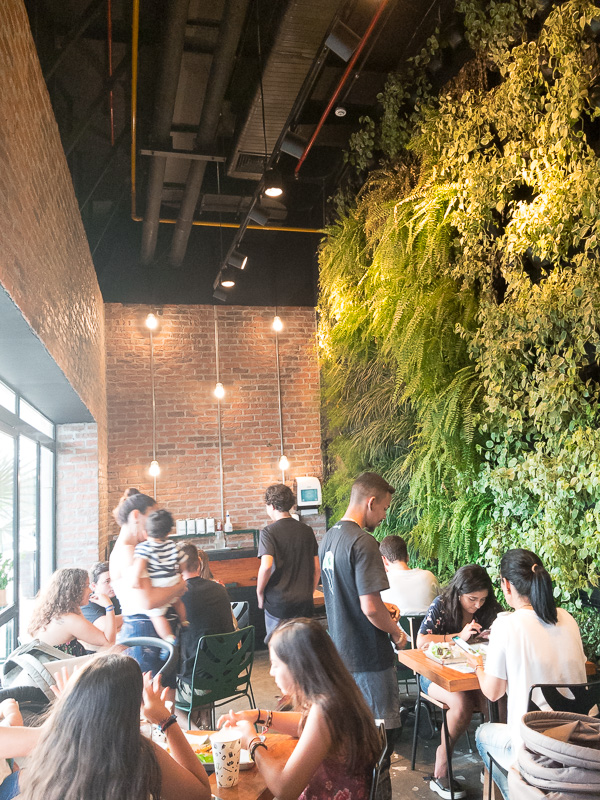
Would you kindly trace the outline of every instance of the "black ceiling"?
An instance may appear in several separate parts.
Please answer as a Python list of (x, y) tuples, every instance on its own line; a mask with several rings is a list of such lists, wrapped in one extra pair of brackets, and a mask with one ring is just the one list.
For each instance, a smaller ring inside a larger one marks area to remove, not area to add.
[[(266, 143), (269, 158), (284, 128), (310, 138), (347, 65), (338, 55), (323, 46), (326, 36), (338, 19), (361, 38), (376, 13), (382, 13), (337, 100), (348, 112), (342, 119), (331, 112), (296, 178), (297, 159), (283, 153), (278, 161), (287, 187), (281, 201), (272, 202), (268, 227), (320, 229), (326, 216), (327, 201), (344, 175), (343, 150), (362, 113), (375, 113), (386, 75), (419, 50), (440, 21), (453, 10), (451, 0), (170, 0), (139, 1), (139, 50), (132, 49), (132, 32), (138, 19), (137, 0), (87, 0), (87, 7), (79, 0), (26, 0), (31, 26), (67, 157), (103, 296), (107, 302), (177, 303), (213, 303), (213, 285), (237, 228), (218, 226), (244, 223), (262, 171)], [(227, 290), (227, 304), (314, 305), (316, 300), (316, 255), (319, 233), (247, 229), (239, 246), (249, 257), (247, 269), (236, 273), (236, 287)], [(174, 155), (157, 159), (159, 178), (150, 170), (153, 157), (141, 151), (181, 151), (224, 159), (217, 163)], [(182, 200), (186, 192), (195, 224), (186, 230)], [(197, 197), (188, 184), (190, 165), (200, 174)], [(137, 106), (132, 114), (132, 70), (137, 69)], [(159, 186), (151, 201), (148, 186)], [(109, 74), (109, 48), (112, 52), (112, 79)], [(264, 102), (264, 133), (261, 99), (261, 77)], [(135, 165), (135, 193), (132, 184), (132, 160)], [(135, 124), (135, 143), (132, 147), (132, 120)]]

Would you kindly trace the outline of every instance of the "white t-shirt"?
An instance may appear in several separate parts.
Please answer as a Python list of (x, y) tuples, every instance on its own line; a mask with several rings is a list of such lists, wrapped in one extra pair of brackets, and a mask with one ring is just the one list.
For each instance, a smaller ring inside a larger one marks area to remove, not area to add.
[[(532, 609), (523, 608), (513, 612), (504, 612), (498, 615), (491, 628), (485, 668), (487, 674), (507, 681), (508, 707), (507, 722), (512, 739), (512, 749), (515, 754), (521, 743), (520, 722), (527, 709), (529, 694), (532, 684), (564, 684), (585, 683), (587, 679), (585, 667), (586, 660), (577, 623), (570, 614), (563, 609), (557, 609), (558, 623), (554, 625), (543, 622)], [(544, 709), (540, 698), (540, 709)], [(535, 703), (539, 698), (533, 697)]]
[(380, 592), (383, 601), (397, 605), (403, 615), (410, 615), (425, 614), (431, 603), (439, 593), (439, 585), (436, 577), (430, 571), (416, 568), (407, 570), (388, 570), (387, 575), (390, 588)]

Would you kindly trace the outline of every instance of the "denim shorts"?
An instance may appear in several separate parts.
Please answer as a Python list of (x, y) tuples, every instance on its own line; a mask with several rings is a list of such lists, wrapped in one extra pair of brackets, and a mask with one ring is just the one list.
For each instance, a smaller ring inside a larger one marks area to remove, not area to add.
[(429, 694), (429, 688), (432, 682), (431, 680), (421, 675), (419, 676), (421, 689), (425, 694)]
[[(126, 653), (137, 661), (143, 673), (148, 672), (154, 675), (160, 670), (166, 660), (164, 652), (152, 647), (132, 647), (127, 649)], [(160, 639), (157, 634), (150, 618), (141, 614), (124, 617), (122, 627), (118, 637), (117, 643), (127, 638), (138, 636), (145, 636)], [(175, 689), (176, 671), (175, 669), (166, 675), (162, 673), (161, 677), (163, 686)]]

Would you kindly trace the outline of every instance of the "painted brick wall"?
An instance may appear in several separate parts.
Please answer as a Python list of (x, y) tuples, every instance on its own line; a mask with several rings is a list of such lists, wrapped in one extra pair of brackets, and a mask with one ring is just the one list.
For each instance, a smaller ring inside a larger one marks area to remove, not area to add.
[[(220, 516), (220, 505), (217, 406), (213, 393), (216, 378), (213, 307), (207, 306), (165, 306), (154, 341), (157, 430), (157, 455), (162, 471), (157, 483), (157, 499), (177, 517)], [(267, 485), (282, 479), (277, 465), (280, 456), (275, 337), (271, 327), (274, 310), (256, 307), (219, 307), (220, 375), (227, 394), (221, 404), (225, 503), (236, 528), (261, 527), (266, 521), (262, 496)], [(149, 333), (144, 325), (145, 316), (156, 309), (137, 305), (107, 304), (105, 308), (107, 359), (109, 506), (115, 505), (125, 487), (133, 485), (151, 494), (153, 486), (147, 471), (152, 455), (152, 417)], [(292, 467), (285, 477), (290, 485), (296, 475), (322, 475), (319, 405), (319, 382), (315, 340), (315, 311), (309, 308), (280, 308), (286, 329), (279, 334), (285, 452)], [(307, 520), (320, 535), (323, 531), (324, 519), (315, 515)]]
[[(107, 533), (106, 472), (106, 411), (104, 325), (103, 303), (55, 120), (31, 35), (27, 16), (22, 0), (3, 0), (0, 18), (0, 196), (0, 281), (98, 423), (97, 494), (96, 503), (101, 524), (100, 549), (104, 546)], [(66, 521), (76, 518), (81, 511), (75, 503), (68, 509), (65, 499), (59, 510), (64, 511)], [(94, 546), (98, 549), (98, 531), (96, 527)], [(64, 521), (59, 515), (59, 531)]]

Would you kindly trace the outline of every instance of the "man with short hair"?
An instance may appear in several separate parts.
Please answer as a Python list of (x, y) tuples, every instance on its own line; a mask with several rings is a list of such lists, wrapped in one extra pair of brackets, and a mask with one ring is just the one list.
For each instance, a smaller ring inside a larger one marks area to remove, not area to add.
[(259, 608), (264, 610), (266, 634), (265, 643), (269, 640), (271, 634), (281, 620), (302, 617), (312, 617), (314, 613), (313, 593), (319, 581), (320, 573), (317, 542), (312, 528), (292, 517), (290, 511), (296, 503), (296, 498), (288, 486), (280, 483), (269, 486), (265, 494), (266, 511), (272, 522), (260, 532), (258, 555), (261, 561), (257, 579), (257, 595)]
[[(234, 628), (230, 599), (225, 587), (213, 580), (200, 577), (202, 567), (197, 547), (189, 542), (179, 546), (181, 574), (187, 585), (187, 590), (181, 599), (184, 604), (189, 625), (181, 630), (180, 647), (180, 670), (177, 677), (177, 702), (189, 702), (191, 695), (191, 684), (198, 642), (203, 636), (207, 635), (233, 632)], [(210, 727), (211, 721), (210, 706), (198, 706), (193, 713), (193, 722), (201, 729)], [(180, 720), (187, 725), (187, 714), (179, 710), (175, 710)]]
[[(396, 650), (402, 648), (406, 640), (404, 633), (392, 619), (381, 598), (380, 591), (390, 588), (376, 539), (370, 535), (385, 518), (394, 490), (380, 475), (367, 471), (357, 478), (352, 487), (349, 505), (342, 519), (327, 532), (319, 547), (323, 585), (329, 632), (342, 658), (363, 694), (376, 719), (383, 719), (387, 730), (390, 755), (401, 723), (399, 695), (395, 667), (396, 660), (390, 637)], [(391, 797), (389, 770), (384, 770), (379, 797)]]
[(106, 610), (105, 606), (94, 602), (94, 598), (98, 595), (104, 595), (111, 598), (115, 609), (117, 632), (122, 628), (123, 620), (119, 603), (111, 584), (109, 570), (109, 562), (104, 561), (95, 563), (89, 571), (89, 582), (92, 593), (87, 604), (81, 607), (83, 616), (103, 632), (105, 632), (106, 616)]
[(409, 568), (408, 563), (408, 549), (405, 541), (400, 535), (388, 535), (380, 543), (380, 552), (389, 582), (390, 588), (381, 592), (382, 601), (398, 606), (402, 616), (425, 614), (439, 592), (438, 580), (431, 571), (418, 568)]

